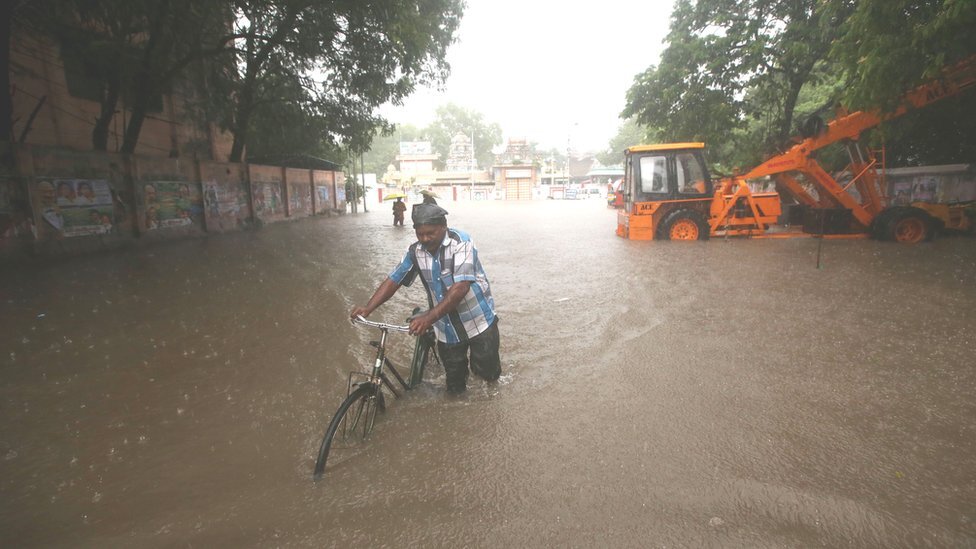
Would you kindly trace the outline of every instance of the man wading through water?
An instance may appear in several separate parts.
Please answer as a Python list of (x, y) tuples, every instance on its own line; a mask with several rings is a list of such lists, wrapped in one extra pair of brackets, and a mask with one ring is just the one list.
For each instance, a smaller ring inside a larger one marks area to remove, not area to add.
[(434, 204), (417, 204), (412, 211), (412, 219), (418, 241), (411, 245), (400, 263), (378, 288), (365, 306), (355, 306), (350, 313), (351, 318), (358, 316), (366, 317), (395, 294), (402, 285), (410, 286), (419, 273), (433, 308), (410, 321), (410, 334), (423, 335), (432, 325), (436, 335), (439, 354), (444, 365), (448, 392), (455, 394), (465, 392), (468, 373), (468, 355), (469, 349), (471, 370), (486, 381), (496, 381), (500, 374), (498, 319), (495, 312), (489, 284), (471, 237), (465, 232), (447, 227), (446, 210)]

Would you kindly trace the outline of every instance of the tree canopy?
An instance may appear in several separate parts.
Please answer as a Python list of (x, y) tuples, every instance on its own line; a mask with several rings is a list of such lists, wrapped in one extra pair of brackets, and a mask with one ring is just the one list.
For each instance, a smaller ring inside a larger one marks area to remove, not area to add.
[(459, 133), (472, 138), (476, 163), (483, 168), (491, 166), (493, 162), (492, 148), (502, 142), (502, 128), (496, 123), (486, 122), (482, 114), (476, 111), (467, 109), (452, 103), (438, 107), (435, 113), (435, 119), (425, 130), (427, 138), (431, 141), (434, 152), (442, 159), (447, 160), (452, 139)]
[[(888, 107), (907, 89), (938, 73), (941, 67), (976, 53), (976, 3), (969, 0), (676, 0), (667, 43), (659, 64), (636, 76), (621, 117), (634, 117), (641, 126), (659, 132), (660, 139), (668, 141), (703, 140), (710, 146), (712, 159), (724, 165), (747, 167), (784, 148), (809, 115), (832, 117), (834, 107), (841, 103), (850, 108)], [(943, 161), (953, 156), (964, 160), (976, 137), (960, 135), (952, 121), (961, 119), (975, 122), (969, 96), (928, 107), (918, 120), (899, 121), (882, 127), (884, 142), (893, 150), (905, 150), (895, 158), (905, 162)], [(911, 124), (916, 129), (914, 139), (939, 143), (935, 146), (904, 146), (910, 135), (897, 129), (898, 124)]]
[(639, 126), (634, 118), (628, 118), (618, 127), (618, 131), (608, 144), (608, 148), (597, 154), (596, 157), (599, 162), (605, 166), (609, 166), (620, 165), (623, 157), (623, 151), (628, 147), (641, 144), (654, 142), (656, 140), (649, 136), (646, 128)]
[(155, 97), (172, 89), (179, 77), (196, 82), (198, 103), (194, 111), (205, 119), (200, 122), (218, 122), (233, 134), (231, 161), (240, 161), (249, 143), (257, 154), (312, 153), (342, 149), (358, 153), (367, 149), (376, 129), (389, 129), (389, 124), (376, 113), (376, 107), (388, 103), (399, 104), (419, 84), (442, 83), (449, 72), (445, 52), (454, 39), (463, 13), (464, 0), (223, 0), (206, 2), (187, 0), (54, 0), (20, 4), (17, 14), (17, 22), (58, 38), (66, 49), (80, 55), (90, 75), (99, 80), (97, 95), (103, 107), (93, 130), (93, 147), (104, 150), (107, 130), (123, 94), (132, 113), (127, 122), (122, 152), (134, 151), (142, 123)]

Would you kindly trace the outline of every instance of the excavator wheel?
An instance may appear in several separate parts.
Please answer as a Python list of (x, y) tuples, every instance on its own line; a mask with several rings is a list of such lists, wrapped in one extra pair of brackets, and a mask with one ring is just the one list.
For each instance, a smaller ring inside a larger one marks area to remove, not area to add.
[(888, 223), (894, 216), (901, 215), (907, 208), (903, 206), (894, 206), (884, 210), (876, 216), (870, 227), (870, 233), (873, 239), (884, 241), (884, 240), (891, 240), (891, 236), (888, 232)]
[(934, 237), (935, 225), (931, 217), (921, 209), (912, 207), (906, 207), (890, 215), (885, 226), (885, 235), (887, 240), (892, 240), (900, 243), (913, 244), (930, 240)]
[(707, 240), (709, 236), (709, 227), (702, 214), (694, 210), (683, 209), (670, 212), (662, 221), (658, 230), (658, 240), (677, 240), (681, 241), (700, 240)]

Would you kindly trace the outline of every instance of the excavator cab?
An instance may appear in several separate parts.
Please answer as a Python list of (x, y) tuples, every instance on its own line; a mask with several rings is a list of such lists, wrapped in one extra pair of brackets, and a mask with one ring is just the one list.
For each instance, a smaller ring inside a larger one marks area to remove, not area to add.
[(708, 222), (710, 205), (714, 190), (705, 162), (703, 143), (674, 143), (670, 144), (640, 145), (625, 150), (625, 173), (622, 187), (624, 206), (618, 214), (617, 235), (626, 238), (640, 240), (666, 239), (679, 240), (703, 240), (708, 238), (710, 232)]

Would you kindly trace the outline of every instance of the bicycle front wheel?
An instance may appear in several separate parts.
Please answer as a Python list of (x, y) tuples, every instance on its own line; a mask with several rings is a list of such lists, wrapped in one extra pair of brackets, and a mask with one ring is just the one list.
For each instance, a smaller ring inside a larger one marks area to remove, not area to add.
[(314, 480), (319, 480), (325, 472), (327, 462), (331, 456), (330, 470), (339, 463), (361, 451), (374, 425), (377, 413), (385, 410), (384, 397), (379, 386), (372, 383), (365, 383), (360, 385), (342, 402), (327, 428), (318, 453), (313, 476)]

